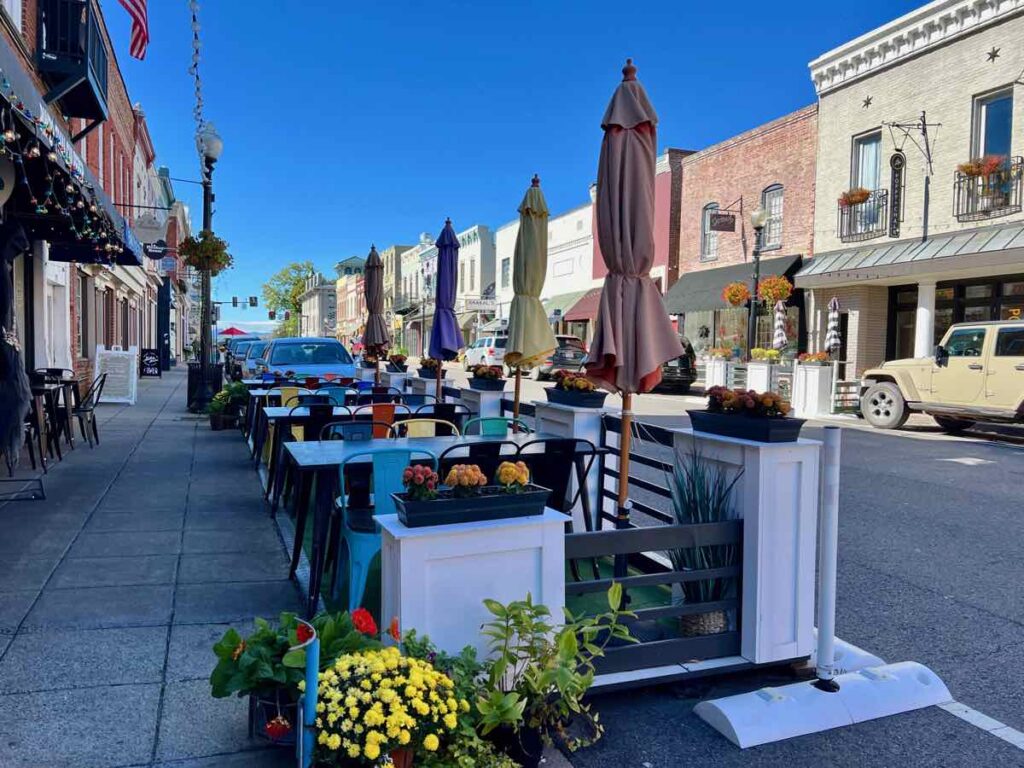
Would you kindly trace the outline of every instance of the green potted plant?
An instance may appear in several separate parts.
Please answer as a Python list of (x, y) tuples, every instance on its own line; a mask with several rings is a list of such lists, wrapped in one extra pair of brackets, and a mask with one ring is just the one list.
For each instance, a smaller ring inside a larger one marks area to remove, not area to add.
[(505, 384), (504, 372), (501, 366), (495, 366), (479, 365), (474, 368), (469, 383), (470, 388), (480, 391), (500, 391), (504, 390)]
[(797, 439), (804, 420), (788, 417), (790, 403), (777, 393), (713, 386), (707, 390), (708, 403), (706, 410), (687, 409), (694, 431), (760, 442), (793, 442)]
[(599, 408), (603, 407), (607, 393), (598, 389), (594, 383), (584, 375), (563, 369), (555, 371), (554, 378), (555, 382), (554, 386), (544, 390), (549, 402), (581, 408)]
[[(669, 485), (676, 524), (689, 525), (724, 522), (735, 519), (734, 490), (742, 474), (742, 469), (730, 479), (722, 469), (705, 458), (698, 450), (694, 449), (685, 454), (677, 450)], [(700, 570), (733, 566), (739, 562), (740, 554), (738, 546), (731, 545), (708, 545), (667, 551), (674, 571)], [(737, 585), (735, 577), (721, 577), (695, 581), (687, 581), (673, 586), (673, 600), (687, 604), (695, 604), (719, 601), (734, 597)], [(679, 617), (683, 636), (689, 637), (720, 633), (729, 630), (729, 621), (725, 611), (717, 610), (704, 613), (690, 614)]]
[(233, 262), (233, 258), (227, 249), (229, 244), (209, 230), (203, 230), (198, 237), (189, 236), (178, 246), (178, 252), (185, 265), (201, 271), (208, 270), (215, 276), (225, 269), (230, 268)]
[(491, 599), (484, 602), (493, 619), (484, 626), (483, 633), (490, 638), (489, 649), (491, 656), (485, 686), (477, 701), (481, 732), (520, 765), (530, 768), (539, 765), (544, 744), (551, 744), (554, 736), (570, 750), (591, 744), (601, 737), (604, 730), (584, 698), (595, 678), (594, 660), (602, 656), (609, 642), (633, 642), (628, 629), (622, 620), (633, 615), (622, 611), (622, 586), (615, 582), (607, 592), (609, 611), (594, 617), (575, 617), (568, 613), (564, 623), (554, 621), (546, 607), (533, 602), (529, 594), (525, 600), (502, 604)]
[(224, 389), (215, 395), (207, 406), (206, 411), (209, 416), (210, 427), (212, 431), (220, 431), (224, 429), (228, 418), (226, 413), (229, 401), (229, 396)]
[(407, 363), (407, 355), (397, 352), (390, 355), (388, 359), (387, 370), (391, 373), (402, 373), (406, 372), (408, 368)]

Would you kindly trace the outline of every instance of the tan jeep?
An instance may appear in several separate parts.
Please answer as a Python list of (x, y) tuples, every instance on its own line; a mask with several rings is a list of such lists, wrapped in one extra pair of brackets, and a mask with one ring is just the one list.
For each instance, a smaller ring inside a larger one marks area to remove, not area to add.
[(863, 374), (860, 399), (862, 416), (873, 426), (884, 429), (900, 428), (913, 411), (929, 413), (947, 431), (962, 431), (977, 422), (1024, 422), (1024, 320), (954, 324), (947, 332), (932, 357), (890, 361)]

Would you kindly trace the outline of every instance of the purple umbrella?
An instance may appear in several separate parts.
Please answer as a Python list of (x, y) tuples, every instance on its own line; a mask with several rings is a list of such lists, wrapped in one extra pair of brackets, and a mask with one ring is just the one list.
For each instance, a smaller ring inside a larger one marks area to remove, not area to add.
[[(454, 312), (457, 288), (457, 275), (459, 242), (450, 220), (446, 219), (445, 227), (435, 243), (438, 250), (434, 322), (430, 337), (428, 355), (439, 361), (454, 360), (464, 343), (462, 333)], [(440, 361), (437, 370), (437, 400), (442, 401), (441, 383), (442, 367)]]

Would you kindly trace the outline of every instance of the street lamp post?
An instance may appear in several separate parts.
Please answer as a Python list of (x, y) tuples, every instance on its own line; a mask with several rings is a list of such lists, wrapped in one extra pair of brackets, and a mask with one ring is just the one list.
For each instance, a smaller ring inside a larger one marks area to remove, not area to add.
[(755, 233), (753, 253), (753, 268), (751, 297), (748, 306), (747, 353), (747, 358), (750, 359), (751, 350), (755, 347), (756, 341), (757, 311), (759, 303), (758, 294), (760, 278), (760, 258), (762, 243), (763, 230), (768, 217), (767, 211), (763, 207), (759, 207), (751, 213), (751, 224)]
[[(212, 325), (212, 276), (209, 269), (202, 269), (201, 276), (202, 302), (200, 339), (201, 385), (193, 406), (192, 410), (202, 412), (213, 398), (213, 372), (211, 367), (213, 362)], [(202, 183), (203, 191), (203, 231), (212, 233), (212, 223), (214, 195), (212, 185), (212, 175), (215, 164), (223, 151), (223, 142), (212, 123), (207, 123), (196, 138), (197, 146), (202, 156), (205, 170)]]

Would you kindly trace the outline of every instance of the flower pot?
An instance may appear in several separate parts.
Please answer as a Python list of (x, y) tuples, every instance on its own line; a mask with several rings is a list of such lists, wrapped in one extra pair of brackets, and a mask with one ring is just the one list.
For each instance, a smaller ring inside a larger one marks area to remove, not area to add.
[(505, 387), (506, 379), (500, 379), (469, 378), (469, 384), (470, 388), (480, 391), (503, 391)]
[[(421, 367), (418, 370), (418, 374), (421, 378), (436, 379), (437, 375), (436, 369), (429, 369)], [(446, 372), (443, 368), (441, 374), (441, 378), (444, 379)]]
[(535, 768), (540, 765), (543, 753), (543, 739), (540, 729), (523, 727), (517, 731), (510, 726), (500, 726), (492, 731), (487, 738), (502, 752), (524, 768)]
[(400, 521), (409, 528), (531, 516), (542, 514), (551, 490), (529, 483), (519, 493), (507, 493), (499, 486), (484, 486), (479, 495), (457, 498), (451, 489), (442, 487), (437, 498), (427, 501), (408, 499), (405, 493), (392, 494)]
[(725, 611), (719, 610), (706, 613), (685, 615), (680, 617), (680, 624), (681, 634), (685, 637), (697, 637), (722, 633), (729, 629), (728, 617)]
[(210, 426), (212, 431), (220, 431), (224, 429), (224, 413), (210, 413), (209, 418)]
[[(295, 744), (298, 719), (298, 706), (286, 689), (279, 688), (255, 693), (249, 695), (249, 736), (282, 746), (291, 746)], [(284, 717), (292, 727), (287, 733), (275, 738), (268, 733), (267, 725), (278, 716)]]
[(545, 389), (548, 401), (552, 403), (582, 408), (603, 408), (608, 392), (600, 391), (573, 391), (563, 390), (556, 387), (550, 387)]
[(717, 413), (698, 410), (688, 410), (694, 431), (728, 437), (766, 443), (792, 442), (797, 440), (804, 420), (786, 417), (750, 417), (740, 414)]

